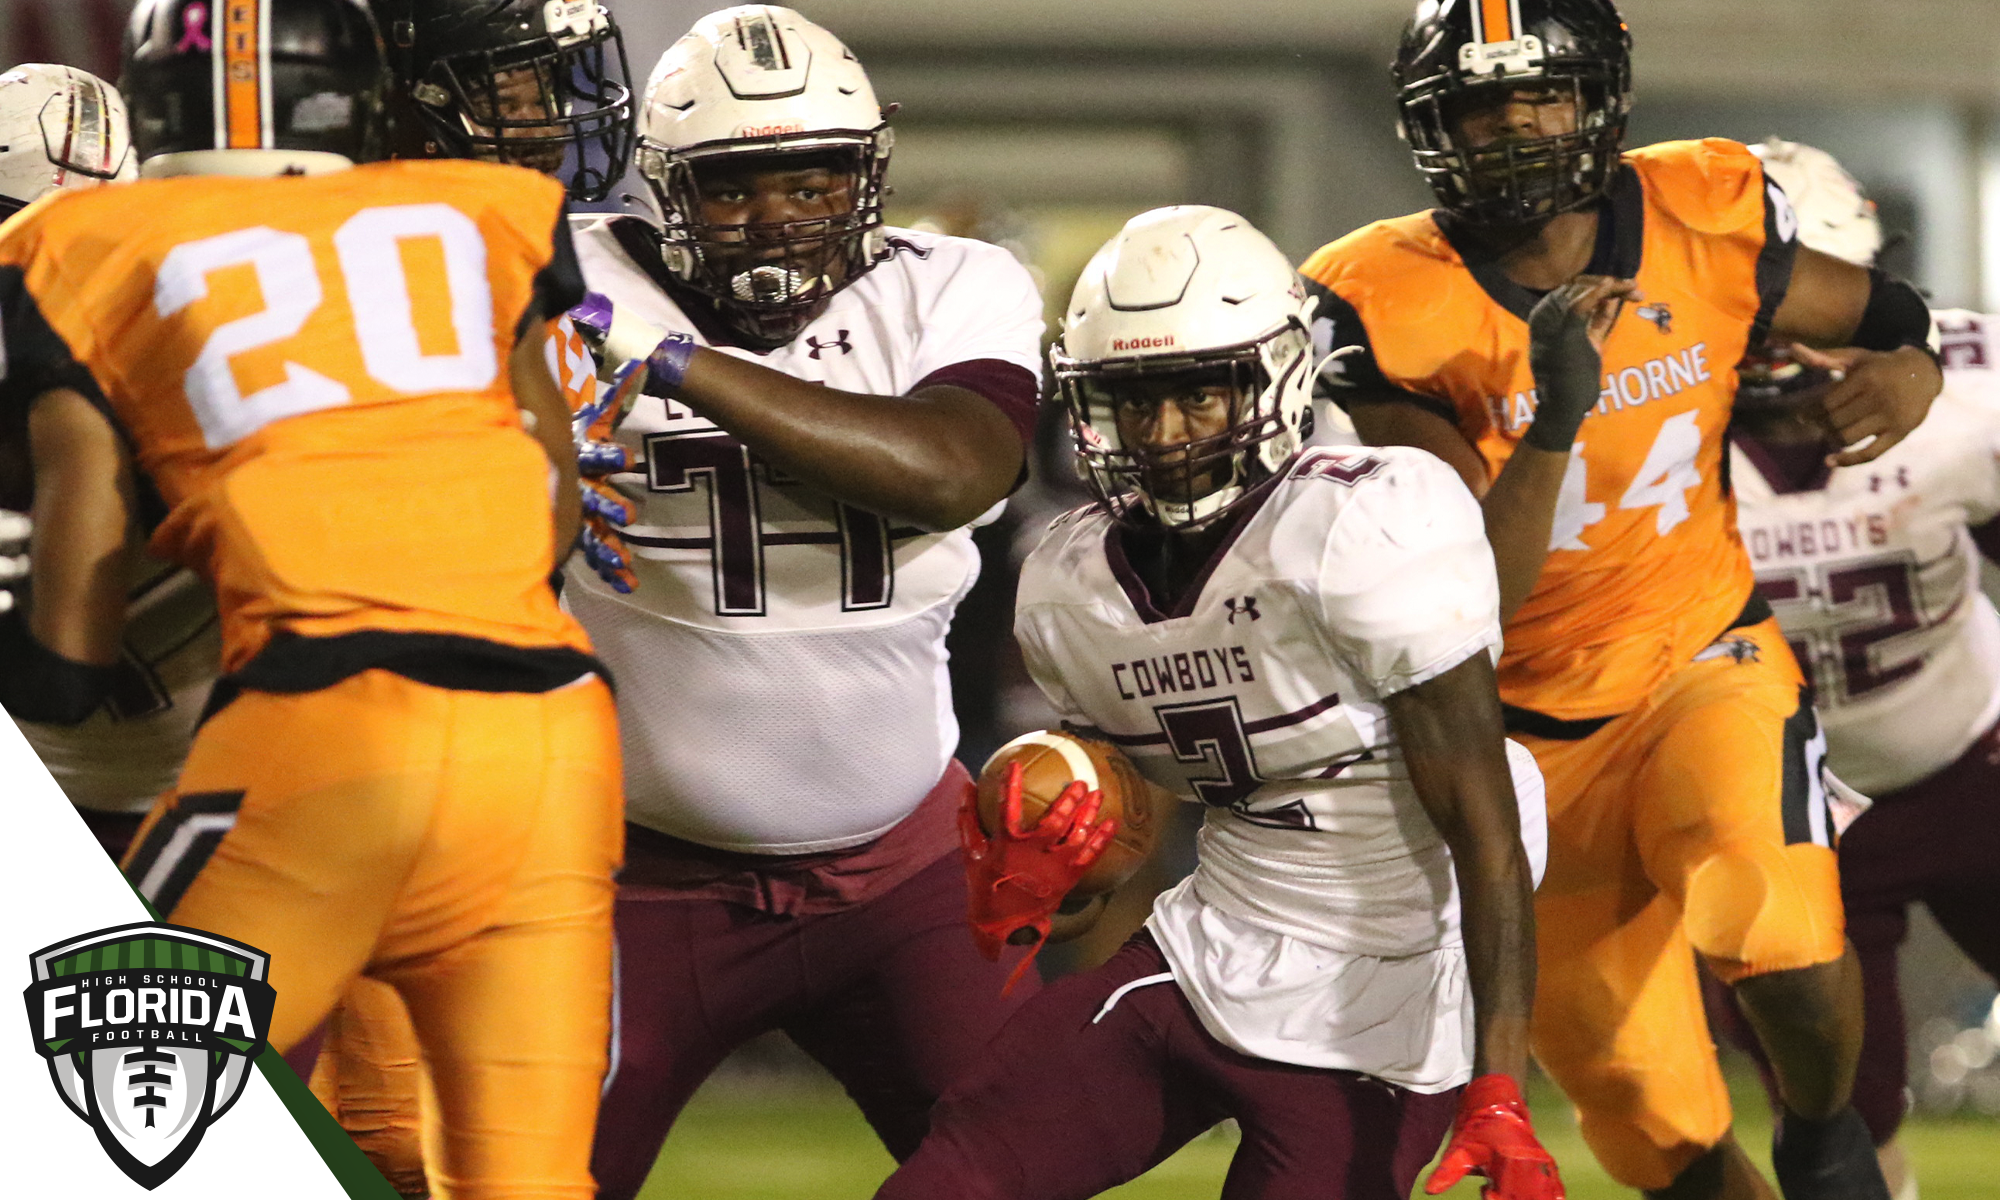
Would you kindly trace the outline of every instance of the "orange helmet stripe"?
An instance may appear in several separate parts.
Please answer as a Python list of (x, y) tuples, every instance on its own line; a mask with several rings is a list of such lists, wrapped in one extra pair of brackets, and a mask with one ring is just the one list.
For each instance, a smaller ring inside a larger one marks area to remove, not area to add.
[(223, 112), (218, 131), (222, 136), (220, 148), (251, 149), (268, 147), (270, 141), (269, 82), (265, 68), (269, 54), (268, 0), (221, 0), (221, 95)]
[(1518, 37), (1518, 0), (1473, 0), (1474, 41), (1493, 43), (1513, 41)]

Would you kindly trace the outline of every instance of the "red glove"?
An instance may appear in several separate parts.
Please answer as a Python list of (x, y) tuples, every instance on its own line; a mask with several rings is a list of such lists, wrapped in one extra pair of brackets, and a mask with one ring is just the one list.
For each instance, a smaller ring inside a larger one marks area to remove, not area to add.
[(1437, 1196), (1471, 1173), (1489, 1180), (1481, 1195), (1488, 1200), (1564, 1200), (1565, 1193), (1553, 1157), (1540, 1145), (1533, 1131), (1527, 1110), (1514, 1079), (1504, 1074), (1486, 1074), (1474, 1079), (1463, 1092), (1445, 1155), (1425, 1184), (1425, 1193)]
[(1034, 947), (1009, 977), (1002, 994), (1006, 994), (1024, 974), (1048, 936), (1056, 908), (1118, 832), (1118, 821), (1096, 819), (1103, 795), (1074, 780), (1031, 828), (1023, 828), (1020, 763), (1010, 763), (1003, 785), (1002, 830), (989, 840), (979, 822), (976, 786), (966, 787), (959, 815), (962, 848), (968, 876), (969, 920), (976, 942), (986, 958), (997, 962), (1004, 944), (1028, 944)]

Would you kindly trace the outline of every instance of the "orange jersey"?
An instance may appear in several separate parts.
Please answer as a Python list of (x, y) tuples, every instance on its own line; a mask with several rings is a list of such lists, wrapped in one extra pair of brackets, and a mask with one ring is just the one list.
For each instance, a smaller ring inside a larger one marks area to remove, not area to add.
[(225, 670), (238, 670), (279, 631), (321, 637), (367, 631), (458, 635), (520, 648), (589, 648), (583, 630), (559, 608), (548, 582), (554, 563), (549, 461), (523, 426), (509, 379), (508, 358), (527, 314), (566, 304), (578, 288), (559, 185), (523, 169), (470, 162), (384, 162), (326, 175), (267, 179), (186, 176), (63, 195), (28, 210), (0, 233), (0, 298), (7, 302), (13, 376), (97, 393), (169, 509), (153, 538), (153, 553), (196, 570), (214, 585), (223, 620)]
[[(1705, 647), (1743, 611), (1753, 586), (1725, 474), (1725, 438), (1741, 356), (1766, 330), (1789, 280), (1797, 224), (1781, 191), (1766, 185), (1759, 161), (1738, 143), (1712, 139), (1661, 144), (1627, 153), (1603, 209), (1591, 272), (1635, 277), (1645, 302), (1627, 306), (1605, 345), (1603, 398), (1582, 424), (1557, 508), (1550, 555), (1530, 596), (1506, 627), (1499, 686), (1504, 700), (1566, 721), (1630, 712), (1671, 671)], [(1319, 314), (1333, 345), (1361, 348), (1334, 362), (1334, 382), (1394, 391), (1454, 422), (1496, 477), (1531, 421), (1536, 407), (1525, 320), (1537, 298), (1484, 260), (1468, 260), (1432, 213), (1375, 223), (1319, 250), (1301, 270), (1325, 289)]]

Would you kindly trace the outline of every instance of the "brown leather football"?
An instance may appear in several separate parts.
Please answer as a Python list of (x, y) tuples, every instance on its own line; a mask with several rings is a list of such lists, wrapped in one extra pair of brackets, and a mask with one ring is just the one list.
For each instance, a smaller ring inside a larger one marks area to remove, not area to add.
[(1001, 747), (983, 767), (976, 786), (980, 823), (990, 838), (1000, 827), (1003, 785), (1008, 764), (1018, 761), (1022, 767), (1023, 824), (1032, 825), (1072, 781), (1082, 779), (1090, 789), (1103, 792), (1100, 816), (1118, 819), (1120, 827), (1109, 845), (1073, 889), (1071, 895), (1093, 895), (1112, 891), (1130, 878), (1152, 852), (1158, 832), (1153, 787), (1117, 747), (1055, 729), (1026, 734)]

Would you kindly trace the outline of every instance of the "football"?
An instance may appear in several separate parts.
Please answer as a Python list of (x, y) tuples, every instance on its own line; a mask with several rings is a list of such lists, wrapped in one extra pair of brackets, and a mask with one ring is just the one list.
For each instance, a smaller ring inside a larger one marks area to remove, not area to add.
[(1000, 828), (1003, 788), (1008, 765), (1018, 761), (1022, 769), (1023, 824), (1033, 824), (1074, 780), (1082, 780), (1089, 789), (1103, 792), (1100, 816), (1119, 820), (1119, 829), (1098, 860), (1090, 866), (1071, 894), (1088, 896), (1110, 892), (1128, 880), (1152, 852), (1158, 834), (1153, 787), (1115, 746), (1055, 730), (1028, 733), (1002, 746), (983, 767), (977, 783), (977, 802), (981, 826), (990, 837)]

